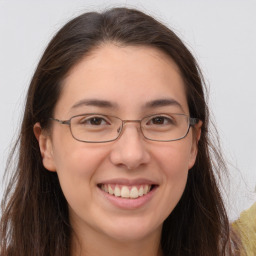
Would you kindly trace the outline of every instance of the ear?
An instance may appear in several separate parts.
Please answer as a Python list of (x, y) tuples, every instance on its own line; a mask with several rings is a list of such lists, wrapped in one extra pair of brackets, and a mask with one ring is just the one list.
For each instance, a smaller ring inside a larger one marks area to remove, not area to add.
[(203, 123), (200, 119), (199, 121), (193, 128), (193, 140), (191, 148), (189, 164), (189, 169), (191, 169), (195, 163), (198, 151), (198, 143), (200, 139), (201, 135), (201, 128)]
[(34, 134), (36, 138), (38, 141), (44, 167), (48, 170), (54, 172), (56, 171), (53, 155), (52, 147), (52, 143), (51, 139), (49, 135), (46, 131), (42, 129), (40, 124), (39, 122), (35, 124), (33, 128)]

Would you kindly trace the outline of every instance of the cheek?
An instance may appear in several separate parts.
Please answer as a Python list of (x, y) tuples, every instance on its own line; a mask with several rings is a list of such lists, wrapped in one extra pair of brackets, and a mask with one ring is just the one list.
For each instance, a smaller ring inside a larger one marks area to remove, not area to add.
[(183, 140), (171, 142), (170, 143), (169, 145), (165, 145), (160, 149), (156, 151), (156, 156), (154, 156), (158, 159), (158, 163), (163, 171), (167, 179), (168, 178), (183, 177), (183, 175), (187, 173), (190, 168), (191, 162), (191, 145), (190, 140), (185, 139)]
[[(54, 158), (56, 169), (62, 190), (71, 208), (75, 208), (80, 205), (81, 209), (85, 208), (85, 203), (90, 201), (92, 188), (96, 185), (94, 181), (94, 178), (98, 168), (102, 163), (106, 156), (106, 150), (101, 149), (93, 146), (74, 141), (66, 144), (67, 145), (60, 144), (54, 148)], [(84, 200), (86, 198), (89, 200)]]
[(56, 129), (53, 135), (54, 140), (53, 143), (53, 156), (57, 171), (58, 175), (62, 175), (75, 177), (79, 178), (86, 177), (90, 177), (101, 163), (105, 157), (106, 153), (106, 149), (102, 146), (95, 144), (88, 144), (80, 142), (74, 139), (68, 129), (64, 130)]
[(172, 196), (169, 197), (174, 199), (174, 201), (178, 200), (181, 196), (185, 187), (187, 181), (187, 177), (189, 168), (189, 154), (187, 154), (185, 150), (181, 152), (180, 150), (172, 149), (166, 152), (166, 154), (162, 157), (161, 161), (163, 173), (165, 181), (165, 186), (168, 194)]
[(170, 142), (170, 144), (165, 146), (160, 150), (156, 151), (155, 158), (157, 161), (159, 169), (162, 175), (162, 184), (161, 197), (159, 201), (159, 208), (161, 205), (162, 213), (165, 218), (171, 213), (179, 201), (182, 195), (185, 188), (187, 182), (187, 178), (190, 164), (190, 144), (185, 141)]

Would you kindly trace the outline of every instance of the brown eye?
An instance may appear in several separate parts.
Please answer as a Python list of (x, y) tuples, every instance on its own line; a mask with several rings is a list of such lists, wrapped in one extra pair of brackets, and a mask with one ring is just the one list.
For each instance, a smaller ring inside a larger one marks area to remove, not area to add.
[(79, 122), (79, 124), (89, 126), (97, 126), (106, 125), (110, 125), (110, 124), (104, 117), (96, 116), (88, 116), (84, 118), (82, 118)]
[(94, 125), (101, 125), (102, 123), (106, 123), (105, 120), (101, 119), (103, 118), (93, 117), (95, 118), (90, 118), (88, 121), (89, 124)]
[(156, 116), (152, 118), (147, 122), (147, 125), (170, 125), (174, 123), (174, 121), (171, 117), (163, 116)]
[(153, 124), (164, 124), (165, 120), (165, 118), (163, 117), (155, 117), (157, 118), (153, 118), (152, 121)]

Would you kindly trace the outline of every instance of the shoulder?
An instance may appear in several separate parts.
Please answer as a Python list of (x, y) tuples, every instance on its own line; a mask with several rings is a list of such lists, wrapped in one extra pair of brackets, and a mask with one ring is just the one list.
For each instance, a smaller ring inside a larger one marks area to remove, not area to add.
[(255, 203), (247, 210), (242, 212), (238, 220), (237, 220), (232, 223), (232, 227), (234, 231), (240, 239), (244, 250), (244, 255), (246, 255), (251, 256), (256, 255), (256, 203)]

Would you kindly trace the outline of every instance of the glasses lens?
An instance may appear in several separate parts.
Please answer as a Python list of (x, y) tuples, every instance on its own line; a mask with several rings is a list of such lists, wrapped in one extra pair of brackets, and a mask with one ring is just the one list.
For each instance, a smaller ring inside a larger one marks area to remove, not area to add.
[(160, 114), (144, 118), (142, 121), (142, 126), (141, 124), (142, 131), (145, 137), (151, 140), (162, 141), (168, 141), (177, 140), (183, 138), (187, 134), (189, 127), (189, 117), (183, 114)]
[[(76, 116), (71, 118), (70, 126), (71, 132), (74, 138), (80, 141), (87, 142), (106, 142), (115, 140), (119, 135), (122, 129), (122, 120), (116, 117), (103, 115), (99, 114), (87, 114)], [(158, 141), (169, 141), (183, 139), (181, 138), (185, 137), (189, 129), (189, 116), (182, 114), (159, 114), (146, 117), (141, 120), (141, 129), (144, 136), (148, 139)]]
[(91, 142), (104, 142), (114, 140), (118, 137), (120, 129), (122, 122), (119, 118), (115, 117), (96, 114), (88, 114), (84, 115), (76, 116), (71, 119), (71, 132), (74, 138), (80, 141)]

